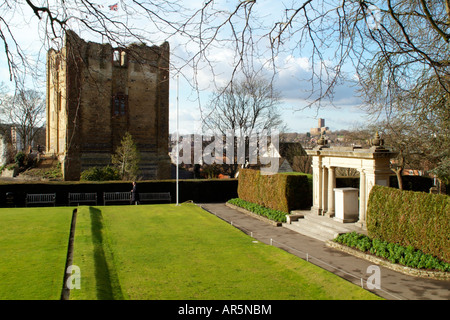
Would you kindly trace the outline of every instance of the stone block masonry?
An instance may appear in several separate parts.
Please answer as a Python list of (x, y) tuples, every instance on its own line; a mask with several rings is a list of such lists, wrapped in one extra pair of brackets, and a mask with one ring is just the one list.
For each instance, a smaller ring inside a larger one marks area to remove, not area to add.
[(131, 134), (141, 154), (140, 172), (143, 179), (170, 179), (170, 159), (168, 155), (169, 123), (169, 64), (170, 48), (167, 42), (159, 46), (150, 46), (135, 44), (122, 48), (114, 48), (109, 44), (102, 44), (85, 41), (72, 31), (66, 31), (64, 47), (60, 50), (49, 50), (47, 60), (47, 153), (56, 155), (61, 163), (65, 180), (78, 180), (82, 171), (94, 166), (105, 166), (111, 163), (111, 157), (127, 131)]

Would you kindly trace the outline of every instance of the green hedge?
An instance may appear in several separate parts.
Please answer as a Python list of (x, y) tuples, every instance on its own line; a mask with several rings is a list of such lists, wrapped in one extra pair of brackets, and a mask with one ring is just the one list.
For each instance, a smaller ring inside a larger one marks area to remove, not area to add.
[(411, 246), (424, 252), (433, 255), (446, 262), (450, 262), (450, 244), (449, 240), (450, 228), (450, 197), (446, 195), (431, 194), (421, 192), (403, 191), (396, 189), (375, 185), (372, 189), (369, 198), (367, 213), (367, 228), (369, 237), (371, 238), (398, 244), (406, 247)]
[(285, 174), (261, 175), (260, 171), (248, 169), (241, 169), (239, 173), (238, 197), (243, 200), (258, 204), (264, 207), (289, 213), (291, 210), (300, 209), (309, 209), (312, 204), (312, 185), (310, 176), (303, 174)]
[(279, 222), (286, 222), (286, 212), (284, 212), (277, 210), (270, 209), (257, 204), (246, 201), (238, 198), (233, 198), (235, 199), (231, 199), (227, 202), (229, 203), (247, 210), (252, 212), (261, 216), (263, 216), (271, 220)]

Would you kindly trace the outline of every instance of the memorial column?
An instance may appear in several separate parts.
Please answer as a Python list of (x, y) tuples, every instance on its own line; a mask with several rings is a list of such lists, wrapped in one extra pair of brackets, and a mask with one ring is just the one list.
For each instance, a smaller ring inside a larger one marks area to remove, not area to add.
[(327, 213), (328, 205), (328, 168), (324, 166), (322, 166), (322, 210), (321, 215), (325, 215), (326, 211)]
[(367, 187), (366, 174), (364, 169), (359, 170), (360, 174), (360, 178), (359, 195), (359, 219), (358, 224), (365, 228), (366, 224), (366, 199)]
[(335, 197), (334, 190), (336, 186), (335, 169), (336, 168), (330, 166), (328, 172), (328, 205), (327, 216), (330, 217), (334, 217), (335, 213)]

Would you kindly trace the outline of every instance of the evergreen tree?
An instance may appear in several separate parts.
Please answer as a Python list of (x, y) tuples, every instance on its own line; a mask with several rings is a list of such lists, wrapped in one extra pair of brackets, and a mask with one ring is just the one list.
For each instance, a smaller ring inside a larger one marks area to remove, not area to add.
[(123, 180), (136, 180), (139, 170), (140, 154), (134, 141), (130, 133), (127, 131), (122, 139), (121, 144), (118, 148), (117, 146), (116, 153), (112, 157), (112, 162), (117, 168), (122, 179)]

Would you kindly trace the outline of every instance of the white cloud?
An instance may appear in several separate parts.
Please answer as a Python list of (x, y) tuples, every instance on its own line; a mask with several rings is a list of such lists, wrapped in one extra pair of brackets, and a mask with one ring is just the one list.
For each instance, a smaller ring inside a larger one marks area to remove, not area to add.
[[(209, 94), (217, 88), (227, 84), (236, 65), (236, 56), (235, 47), (225, 47), (227, 36), (224, 32), (218, 36), (223, 39), (223, 43), (216, 43), (205, 52), (203, 59), (197, 60), (198, 64), (194, 66), (190, 62), (183, 70), (184, 80), (190, 80), (190, 86), (182, 81), (182, 89), (180, 95), (180, 126), (183, 130), (191, 132), (200, 128), (200, 117), (199, 104), (193, 97), (190, 87), (198, 85), (202, 98), (201, 105), (204, 109), (209, 101)], [(312, 85), (311, 80), (318, 81), (312, 74), (312, 62), (306, 57), (286, 54), (276, 57), (277, 74), (275, 78), (275, 86), (281, 93), (287, 109), (300, 109), (305, 107)], [(42, 50), (43, 43), (39, 31), (37, 19), (28, 9), (21, 18), (18, 14), (16, 24), (21, 28), (16, 34), (24, 49), (30, 52)], [(169, 38), (171, 49), (171, 61), (178, 69), (198, 53), (199, 47), (198, 42), (187, 39), (181, 35), (177, 34)], [(355, 89), (344, 83), (336, 87), (334, 103), (341, 107), (340, 113), (344, 114), (346, 110), (351, 110), (359, 101), (355, 94)], [(295, 131), (299, 128), (308, 128), (315, 125), (316, 109), (293, 113), (289, 111), (285, 111), (285, 118), (291, 128)], [(268, 21), (266, 26), (277, 19), (274, 15), (282, 4), (281, 2), (264, 0), (258, 1), (255, 10)], [(133, 17), (129, 17), (135, 27), (141, 27), (147, 21), (145, 34), (149, 37), (149, 41), (162, 41), (165, 35), (157, 34), (155, 30), (151, 30), (151, 24), (142, 15)], [(170, 131), (174, 132), (176, 128), (176, 97), (173, 91), (175, 87), (174, 79), (172, 79), (170, 101)], [(339, 118), (332, 108), (327, 108), (319, 115), (328, 119), (326, 113), (330, 114), (330, 124), (335, 121), (337, 125), (352, 117), (351, 112)], [(263, 66), (264, 58), (270, 59), (270, 50), (262, 47), (262, 43), (260, 48), (254, 48), (259, 56), (254, 62), (255, 69), (259, 70)], [(0, 81), (9, 81), (9, 75), (4, 53), (0, 53)], [(201, 0), (194, 0), (182, 4), (195, 11), (205, 3)], [(101, 42), (101, 39), (93, 39), (92, 35), (82, 34), (89, 39), (96, 42)], [(45, 70), (45, 54), (41, 54), (41, 65)], [(268, 77), (272, 76), (270, 68), (266, 67), (264, 71)], [(232, 6), (231, 1), (219, 6)], [(268, 53), (265, 58), (262, 53)], [(253, 32), (257, 32), (256, 28)]]
[[(311, 61), (306, 57), (299, 57), (291, 55), (281, 57), (276, 57), (275, 62), (277, 72), (274, 81), (274, 86), (280, 93), (285, 103), (289, 105), (300, 105), (303, 107), (310, 103), (319, 96), (321, 90), (326, 90), (329, 78), (319, 79), (316, 73), (323, 67), (323, 63), (319, 63), (313, 67)], [(356, 82), (354, 78), (349, 81), (342, 81), (335, 86), (333, 93), (329, 98), (330, 100), (324, 99), (321, 105), (325, 106), (329, 105), (333, 105), (342, 107), (359, 105), (361, 102), (357, 95), (355, 84)], [(266, 70), (269, 77), (270, 70)], [(323, 80), (323, 83), (318, 83)], [(333, 76), (331, 73), (329, 76)]]

